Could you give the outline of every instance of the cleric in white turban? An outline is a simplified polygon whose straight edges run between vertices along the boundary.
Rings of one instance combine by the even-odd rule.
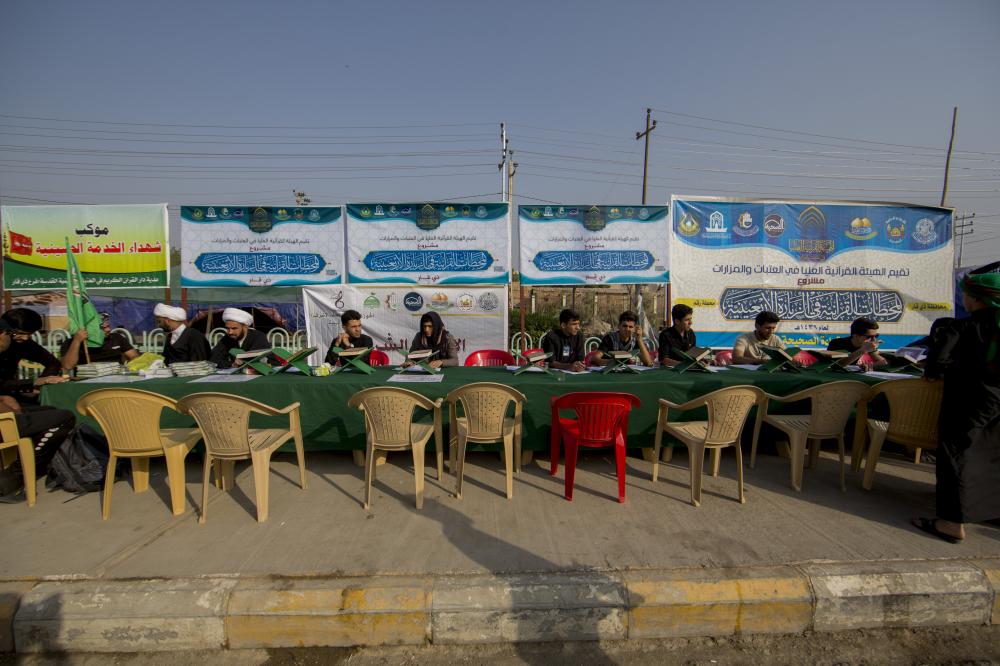
[[[181,362],[207,360],[211,351],[209,343],[202,332],[186,327],[187,313],[183,308],[175,307],[159,302],[155,307],[153,313],[156,325],[164,330],[167,335],[162,353],[166,364]]]
[[[268,350],[272,347],[264,333],[252,328],[254,322],[253,315],[241,309],[230,307],[223,311],[222,318],[226,331],[226,336],[222,337],[212,350],[210,360],[220,368],[227,368],[242,364],[239,360],[235,358],[235,354],[253,351]]]

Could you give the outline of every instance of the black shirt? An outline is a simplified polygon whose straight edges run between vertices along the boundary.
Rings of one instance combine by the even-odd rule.
[[[238,347],[243,351],[250,351],[271,349],[271,345],[264,333],[255,329],[249,329],[241,344],[227,334],[223,336],[211,351],[210,361],[221,369],[232,368],[235,360],[230,353],[231,349]]]
[[[578,333],[573,336],[566,336],[560,328],[555,328],[544,335],[540,343],[541,348],[547,353],[551,353],[553,355],[547,360],[570,364],[578,361],[584,362],[585,357],[583,333]]]
[[[18,380],[18,365],[22,359],[41,364],[45,367],[40,376],[46,376],[57,375],[61,373],[61,362],[43,347],[32,340],[27,340],[23,342],[12,341],[7,350],[0,354],[0,393],[7,394],[34,390],[34,380]]]
[[[98,348],[88,347],[87,352],[91,362],[121,362],[125,353],[134,349],[122,333],[113,332],[105,335],[104,343]],[[87,362],[83,349],[87,341],[81,341],[77,365]],[[60,356],[65,356],[72,342],[72,337],[61,345]]]
[[[832,339],[828,344],[827,351],[841,351],[851,353],[856,351],[860,348],[854,345],[851,336]]]
[[[175,344],[171,342],[171,332],[167,331],[163,352],[165,364],[169,365],[175,362],[186,362],[208,360],[211,355],[211,348],[205,336],[199,331],[186,327]]]
[[[348,335],[350,345],[355,348],[374,348],[374,340],[369,336],[362,333],[359,337],[355,338]],[[338,356],[332,351],[335,346],[336,338],[330,345],[325,357],[325,362],[331,365],[335,365],[338,361]]]
[[[696,335],[694,331],[689,329],[683,335],[679,333],[675,327],[671,326],[661,331],[658,338],[658,357],[661,362],[665,359],[670,358],[675,360],[671,352],[675,349],[686,352],[696,346]]]

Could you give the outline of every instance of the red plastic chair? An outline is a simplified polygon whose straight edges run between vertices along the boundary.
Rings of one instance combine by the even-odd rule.
[[[380,350],[373,348],[369,355],[368,364],[373,367],[390,365],[390,360],[388,355]]]
[[[591,366],[596,365],[595,360],[602,358],[603,354],[600,350],[593,350],[586,355],[585,360],[585,366]]]
[[[807,350],[802,350],[793,356],[793,360],[802,367],[808,367],[817,362],[817,358]]]
[[[540,348],[531,348],[523,351],[522,353],[524,354],[537,353],[541,353],[545,351]],[[525,365],[524,358],[518,357],[517,362],[518,365]]]
[[[557,474],[561,443],[565,442],[566,450],[565,499],[572,501],[578,447],[594,448],[614,446],[618,481],[618,502],[625,502],[625,471],[626,443],[628,428],[628,414],[632,408],[641,406],[640,398],[632,394],[608,392],[580,392],[551,397],[551,429],[550,446],[551,464],[550,475]],[[563,418],[559,416],[560,410],[575,410],[577,419]]]
[[[466,359],[464,363],[465,366],[502,366],[515,365],[515,358],[505,350],[487,349],[472,352]]]
[[[718,363],[723,363],[723,362],[728,364],[732,362],[732,350],[723,350],[715,352],[714,357]]]

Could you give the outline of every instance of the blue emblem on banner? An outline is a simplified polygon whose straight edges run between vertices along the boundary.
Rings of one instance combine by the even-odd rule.
[[[369,252],[362,261],[368,270],[375,272],[420,272],[427,271],[450,272],[474,272],[486,270],[492,265],[493,259],[488,252],[480,250],[400,250],[396,251],[381,251]]]
[[[294,275],[315,274],[321,272],[327,263],[320,255],[307,253],[206,253],[198,256],[194,263],[198,270],[206,274],[289,274]]]
[[[533,261],[538,270],[546,272],[573,272],[598,270],[605,271],[646,271],[652,267],[654,260],[652,254],[646,251],[630,250],[595,250],[593,251],[543,251],[536,254]]]

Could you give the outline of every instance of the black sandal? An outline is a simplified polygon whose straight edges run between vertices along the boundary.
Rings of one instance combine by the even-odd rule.
[[[957,544],[963,540],[943,532],[937,528],[937,518],[918,517],[911,520],[911,524],[926,533],[952,544]]]

